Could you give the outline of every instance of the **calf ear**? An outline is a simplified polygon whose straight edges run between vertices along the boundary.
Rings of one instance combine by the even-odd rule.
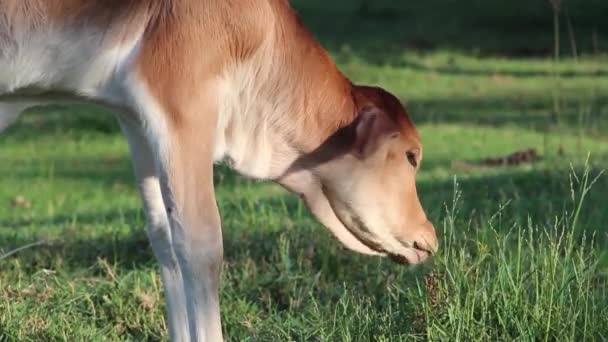
[[[399,131],[395,123],[383,113],[373,109],[362,111],[358,117],[355,126],[355,141],[353,151],[354,155],[360,158],[365,158],[374,153],[381,145],[385,141],[389,138],[397,136]]]

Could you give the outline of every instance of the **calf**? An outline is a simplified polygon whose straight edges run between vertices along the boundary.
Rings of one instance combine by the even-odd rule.
[[[222,235],[213,182],[213,163],[224,159],[239,173],[254,178],[274,181],[302,197],[314,215],[348,248],[361,253],[388,256],[405,263],[420,263],[438,248],[436,235],[421,206],[416,191],[415,176],[423,156],[419,134],[398,99],[382,89],[355,85],[342,75],[328,55],[305,28],[285,0],[0,0],[0,130],[16,119],[18,114],[31,105],[61,101],[83,101],[105,105],[114,111],[127,138],[147,219],[147,234],[161,267],[171,340],[178,341],[222,341],[218,293],[222,254]]]

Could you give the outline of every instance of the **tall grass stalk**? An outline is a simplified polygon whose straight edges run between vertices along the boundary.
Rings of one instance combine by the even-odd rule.
[[[560,85],[559,63],[560,59],[560,17],[562,0],[549,0],[552,9],[553,17],[553,37],[554,43],[553,50],[553,71],[554,77],[553,100],[553,110],[556,121],[557,124],[561,126],[561,113],[560,100],[561,102]]]
[[[593,248],[594,238],[575,232],[579,216],[587,194],[600,175],[592,176],[588,162],[581,175],[572,172],[572,194],[575,207],[573,216],[557,217],[549,223],[528,221],[524,224],[506,224],[501,218],[504,205],[485,222],[489,229],[461,225],[464,221],[457,216],[461,194],[456,181],[452,205],[446,205],[446,215],[443,222],[443,243],[442,254],[437,257],[433,286],[419,284],[419,294],[426,296],[423,309],[426,326],[426,339],[431,340],[472,341],[507,340],[544,341],[565,340],[578,341],[602,338],[602,327],[590,322],[601,318],[603,307],[608,299],[605,292],[597,289],[606,286],[606,281],[596,279],[599,258]],[[491,234],[478,234],[479,230],[489,231]]]
[[[573,215],[571,219],[571,228],[574,232],[576,229],[580,214],[585,198],[592,187],[603,174],[605,170],[602,170],[591,179],[591,170],[589,162],[590,154],[588,154],[585,163],[582,175],[579,177],[571,163],[570,184],[571,196],[574,207]]]

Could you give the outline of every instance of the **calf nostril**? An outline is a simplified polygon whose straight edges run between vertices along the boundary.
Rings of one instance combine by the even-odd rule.
[[[414,241],[413,246],[416,249],[424,251],[432,255],[434,252],[432,248],[429,247],[431,246],[427,243],[422,244],[417,241]]]
[[[397,239],[404,247],[409,248],[413,248],[417,250],[426,252],[430,254],[435,254],[438,249],[438,242],[434,227],[428,220],[427,222],[417,227],[417,229],[413,233],[415,234],[400,235]]]

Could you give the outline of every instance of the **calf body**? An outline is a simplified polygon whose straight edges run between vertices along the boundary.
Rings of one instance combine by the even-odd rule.
[[[316,217],[347,247],[360,253],[386,255],[411,263],[421,262],[438,247],[435,232],[420,205],[415,189],[415,175],[423,153],[416,130],[398,99],[381,89],[356,86],[341,74],[326,53],[300,22],[286,0],[152,0],[148,1],[124,0],[0,0],[0,130],[10,125],[22,110],[34,105],[62,101],[84,101],[105,105],[115,112],[129,143],[134,169],[146,213],[148,237],[161,266],[172,341],[217,341],[222,339],[218,293],[222,256],[221,224],[213,189],[213,163],[224,159],[240,173],[253,178],[273,180],[301,196]]]

